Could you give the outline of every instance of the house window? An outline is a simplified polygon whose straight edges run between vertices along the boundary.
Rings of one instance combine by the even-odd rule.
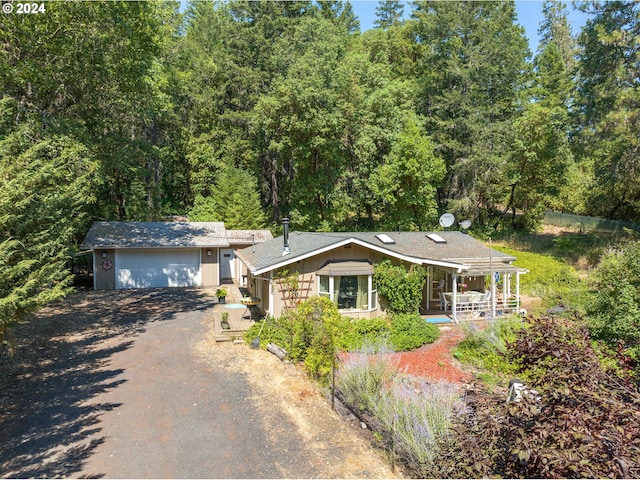
[[[331,299],[330,290],[330,277],[328,276],[319,276],[319,296],[327,296]]]
[[[372,289],[372,275],[319,275],[319,290],[318,292],[320,296],[327,296],[337,305],[339,310],[350,311],[364,311],[373,310],[377,304],[377,291]]]

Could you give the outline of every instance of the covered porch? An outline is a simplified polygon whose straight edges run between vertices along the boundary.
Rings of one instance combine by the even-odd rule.
[[[450,316],[454,322],[484,318],[488,319],[510,314],[520,310],[520,275],[528,273],[527,270],[507,263],[467,259],[464,263],[466,268],[456,270],[427,265],[423,265],[429,270],[429,278],[425,286],[420,312],[424,315],[437,315]]]

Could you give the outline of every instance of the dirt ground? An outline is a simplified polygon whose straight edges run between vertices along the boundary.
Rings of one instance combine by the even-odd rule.
[[[316,464],[322,471],[321,478],[363,478],[363,474],[371,478],[398,478],[400,474],[392,472],[383,452],[371,445],[372,433],[363,429],[358,420],[339,404],[333,412],[330,399],[309,379],[300,367],[287,362],[282,362],[274,355],[264,350],[255,350],[244,344],[216,343],[212,332],[196,346],[197,354],[202,361],[215,365],[242,371],[253,387],[255,393],[252,400],[268,424],[275,426],[282,420],[277,418],[278,412],[285,412],[288,420],[296,426],[298,433],[306,443],[312,444],[317,455]],[[336,461],[335,450],[337,446],[344,455],[344,460]],[[278,442],[278,432],[276,427],[272,440]]]

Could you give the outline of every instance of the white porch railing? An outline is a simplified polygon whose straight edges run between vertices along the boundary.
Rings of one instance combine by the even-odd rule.
[[[491,318],[493,312],[495,316],[502,316],[511,314],[519,311],[519,301],[515,298],[510,298],[506,299],[500,299],[495,302],[495,311],[493,311],[492,301],[490,300],[475,302],[457,302],[455,306],[455,313],[454,317],[458,320],[466,320],[480,318]]]

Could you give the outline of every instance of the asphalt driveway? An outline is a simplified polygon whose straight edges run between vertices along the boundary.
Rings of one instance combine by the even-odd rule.
[[[216,307],[212,297],[199,290],[149,290],[143,291],[87,293],[75,296],[59,305],[43,310],[18,332],[23,340],[14,359],[1,358],[0,477],[217,478],[310,478],[322,476],[326,470],[313,458],[314,444],[300,434],[285,412],[278,413],[278,403],[257,408],[255,385],[247,377],[247,371],[233,367],[238,358],[227,361],[223,354],[214,361],[202,361],[193,348],[210,332],[212,312]],[[336,462],[347,461],[338,445],[327,452]],[[365,469],[358,471],[358,477],[376,476]],[[274,436],[274,428],[286,434]],[[270,411],[268,422],[264,411]]]

